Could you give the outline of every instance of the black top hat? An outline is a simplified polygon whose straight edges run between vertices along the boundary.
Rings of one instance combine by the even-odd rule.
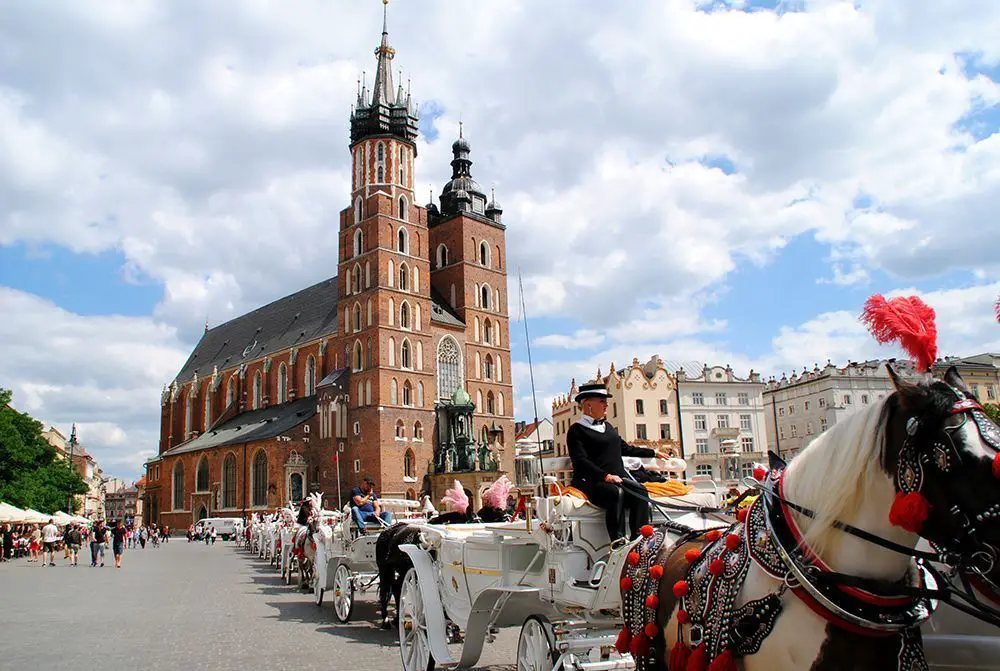
[[[610,395],[604,383],[595,383],[585,384],[580,387],[578,392],[574,399],[574,402],[578,403],[587,398],[608,398]]]

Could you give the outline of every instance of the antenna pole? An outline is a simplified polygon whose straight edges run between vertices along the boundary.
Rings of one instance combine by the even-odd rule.
[[[524,324],[529,371],[533,405],[535,430],[538,449],[537,455],[540,472],[542,497],[547,499],[548,489],[545,480],[544,461],[542,457],[542,448],[540,436],[537,406],[537,400],[533,372],[527,317],[524,298],[523,285],[520,267],[518,265],[518,281],[520,297],[522,317]]]

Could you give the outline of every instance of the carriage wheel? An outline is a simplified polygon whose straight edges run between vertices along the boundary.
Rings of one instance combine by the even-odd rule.
[[[528,617],[522,626],[518,642],[517,655],[517,671],[551,671],[557,659],[557,654],[555,648],[555,638],[552,626],[544,617],[533,615]]]
[[[434,671],[435,663],[430,650],[423,599],[419,587],[416,569],[412,568],[406,573],[400,592],[398,620],[401,657],[404,671]]]
[[[335,615],[338,621],[342,623],[349,622],[353,609],[354,603],[354,593],[355,589],[350,570],[345,564],[341,563],[337,567],[334,578],[334,595],[335,599],[334,604]]]

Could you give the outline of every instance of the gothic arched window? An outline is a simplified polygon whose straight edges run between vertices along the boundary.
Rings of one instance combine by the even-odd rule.
[[[287,367],[283,362],[279,367],[278,374],[278,403],[283,403],[287,401],[288,391]]]
[[[484,241],[480,243],[479,258],[480,256],[480,264],[483,266],[490,267],[490,249],[488,244]]]
[[[172,507],[173,510],[184,510],[184,471],[183,462],[178,461],[175,465],[173,470]]]
[[[493,339],[493,331],[492,324],[491,320],[488,318],[484,320],[483,327],[483,342],[487,344],[491,344]]]
[[[315,394],[316,380],[316,359],[311,355],[308,357],[305,374],[305,396],[310,396]]]
[[[491,355],[487,354],[485,358],[484,363],[483,377],[488,380],[492,380],[494,374],[493,359]]]
[[[399,279],[398,286],[401,291],[406,291],[409,284],[408,279],[408,268],[406,263],[401,263],[399,267]]]
[[[488,391],[486,399],[486,410],[487,414],[494,415],[496,414],[496,405],[494,393],[492,391]]]
[[[407,219],[407,215],[408,207],[407,202],[404,196],[400,196],[398,200],[398,218],[404,221],[408,220]]]
[[[406,329],[410,329],[410,311],[408,303],[404,301],[400,307],[400,317],[399,324],[400,328]]]
[[[363,369],[363,348],[360,341],[356,341],[354,348],[353,367],[353,371],[359,371]]]
[[[411,478],[415,478],[415,457],[413,451],[408,448],[404,456],[404,477]]]
[[[436,264],[437,268],[441,268],[448,265],[448,249],[446,245],[442,243],[437,247],[436,256]]]
[[[253,409],[259,409],[262,405],[262,379],[261,372],[257,371],[254,376],[253,389]]]
[[[227,385],[226,407],[228,407],[234,403],[235,399],[235,375],[229,378]]]
[[[353,310],[353,318],[352,323],[353,331],[356,332],[360,331],[362,327],[361,314],[361,308],[359,303],[356,303]]]
[[[401,346],[400,357],[400,364],[402,368],[411,369],[412,365],[411,347],[408,340],[404,339]]]
[[[224,460],[222,476],[222,508],[236,508],[236,460],[234,455],[230,454]]]
[[[204,420],[204,431],[207,431],[211,425],[212,421],[212,405],[211,401],[212,397],[210,386],[207,386],[204,393],[205,396],[203,422]]]
[[[413,406],[412,387],[409,381],[404,381],[402,392],[402,404],[405,406]]]
[[[456,341],[449,336],[441,338],[438,345],[437,358],[438,386],[438,397],[444,399],[450,398],[456,389],[463,385],[462,367],[462,360],[461,351]]]
[[[397,233],[397,251],[401,253],[408,253],[408,233],[405,227],[400,227]]]
[[[209,467],[207,457],[203,456],[198,463],[196,474],[196,483],[195,492],[204,492],[209,490]]]
[[[253,458],[252,467],[252,506],[267,506],[267,492],[268,462],[265,450],[259,450]]]
[[[405,427],[404,423],[402,419],[397,419],[395,426],[395,437],[400,439],[405,438]]]
[[[491,292],[489,286],[484,284],[480,289],[480,307],[485,310],[490,309],[491,297]]]
[[[364,238],[362,230],[359,229],[355,231],[354,238],[354,256],[358,256],[364,253]],[[360,209],[360,199],[358,199],[357,205]]]

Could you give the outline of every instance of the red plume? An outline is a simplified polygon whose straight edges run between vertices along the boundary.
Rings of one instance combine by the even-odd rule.
[[[995,305],[995,312],[998,322],[1000,322],[1000,297],[998,297],[998,298]]]
[[[898,341],[901,347],[911,356],[916,359],[918,370],[923,371],[929,370],[937,358],[937,330],[935,322],[935,311],[918,297],[914,296],[893,298],[887,301],[881,294],[876,294],[866,301],[861,318],[876,340],[882,344]]]

